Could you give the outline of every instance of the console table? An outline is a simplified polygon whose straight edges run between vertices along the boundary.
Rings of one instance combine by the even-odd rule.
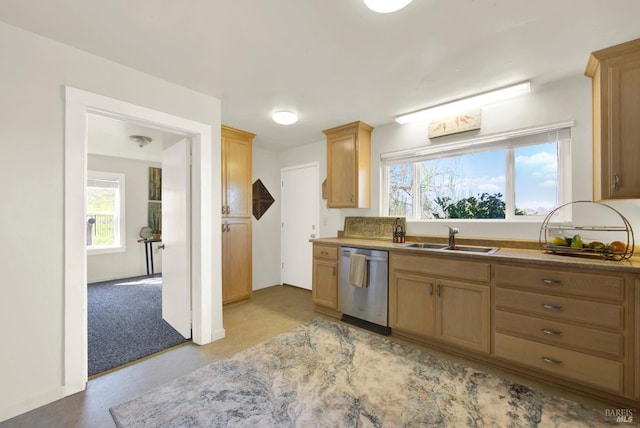
[[[152,244],[155,242],[161,242],[161,239],[156,239],[150,238],[152,239],[140,239],[136,241],[145,245],[146,268],[147,272],[147,276],[154,274],[154,266],[153,251]]]

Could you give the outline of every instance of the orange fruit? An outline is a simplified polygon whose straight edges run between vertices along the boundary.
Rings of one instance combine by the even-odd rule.
[[[623,253],[626,252],[627,246],[626,244],[620,241],[614,241],[609,244],[609,245],[613,247],[615,252]]]

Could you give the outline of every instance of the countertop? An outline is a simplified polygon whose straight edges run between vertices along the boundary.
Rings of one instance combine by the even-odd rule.
[[[427,255],[441,257],[458,257],[466,259],[472,259],[490,262],[503,262],[516,261],[546,267],[560,267],[584,269],[605,270],[640,274],[640,257],[636,256],[621,261],[611,260],[606,260],[596,257],[586,257],[545,253],[540,249],[533,249],[513,248],[489,245],[500,249],[493,254],[479,253],[463,253],[434,249],[409,248],[405,245],[411,242],[435,242],[418,240],[414,241],[408,241],[404,244],[396,244],[389,240],[365,239],[335,237],[333,238],[320,238],[310,239],[312,243],[375,249]],[[474,245],[467,242],[459,242],[459,245]]]

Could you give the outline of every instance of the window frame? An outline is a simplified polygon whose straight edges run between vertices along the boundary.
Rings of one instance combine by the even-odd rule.
[[[118,183],[118,191],[116,199],[116,212],[114,222],[114,229],[116,236],[116,243],[112,245],[93,245],[91,246],[85,245],[88,255],[93,255],[126,252],[126,242],[125,193],[125,174],[121,173],[93,170],[87,170],[87,181],[85,185],[85,197],[84,218],[86,219],[89,214],[88,207],[88,195],[89,181],[93,179],[102,180],[111,180]]]
[[[558,207],[571,200],[571,129],[574,124],[573,120],[553,124],[521,129],[503,133],[491,134],[485,136],[462,140],[452,141],[442,144],[432,144],[425,147],[380,154],[381,183],[380,192],[380,216],[389,216],[389,197],[390,169],[391,165],[414,163],[412,188],[416,197],[413,202],[413,212],[411,216],[406,216],[407,221],[418,222],[449,222],[453,221],[478,222],[538,223],[543,221],[546,215],[535,215],[519,216],[515,215],[515,163],[514,148],[533,145],[544,144],[544,136],[555,134],[556,138],[552,139],[547,138],[547,142],[558,141]],[[420,218],[421,201],[420,196],[416,191],[416,186],[419,181],[420,168],[419,163],[425,160],[469,154],[480,151],[506,150],[507,159],[506,163],[505,204],[505,218],[491,219],[464,219],[460,218],[434,219]],[[569,219],[557,219],[557,221],[566,221]],[[540,141],[535,140],[539,135]]]

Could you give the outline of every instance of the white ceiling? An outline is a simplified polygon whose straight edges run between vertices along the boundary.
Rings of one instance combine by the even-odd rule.
[[[220,99],[222,103],[222,123],[258,134],[255,143],[274,150],[323,140],[322,130],[360,119],[375,127],[392,122],[396,115],[520,81],[531,80],[533,86],[565,77],[583,74],[589,52],[640,37],[640,0],[415,0],[403,10],[392,14],[379,14],[369,11],[360,0],[192,0],[186,1],[164,0],[1,0],[0,20]],[[297,124],[287,127],[273,123],[269,117],[274,109],[292,109],[301,116]]]

